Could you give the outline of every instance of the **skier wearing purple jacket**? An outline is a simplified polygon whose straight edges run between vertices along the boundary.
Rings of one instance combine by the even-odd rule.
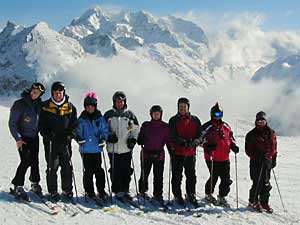
[[[165,155],[164,150],[164,145],[167,145],[168,149],[171,148],[171,141],[168,124],[162,121],[162,108],[158,105],[153,105],[150,110],[151,121],[147,121],[142,124],[138,138],[137,143],[142,146],[141,155],[141,175],[139,181],[139,191],[142,197],[147,197],[148,185],[148,177],[150,173],[153,164],[154,181],[153,198],[159,201],[163,201],[162,192],[163,194],[163,175]]]

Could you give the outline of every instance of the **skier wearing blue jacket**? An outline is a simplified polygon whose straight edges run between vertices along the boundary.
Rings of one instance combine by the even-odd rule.
[[[103,148],[108,137],[108,124],[102,116],[101,112],[97,108],[97,102],[98,98],[96,94],[92,92],[86,94],[84,101],[84,106],[85,110],[81,114],[78,121],[78,126],[76,131],[77,135],[76,139],[80,147],[79,149],[82,157],[84,171],[83,176],[83,183],[86,195],[88,197],[93,199],[98,198],[104,200],[106,195],[105,190],[105,175],[104,171],[101,166],[102,162],[101,155]],[[94,191],[94,187],[93,178],[95,174],[96,180],[96,185],[98,193],[97,198]]]

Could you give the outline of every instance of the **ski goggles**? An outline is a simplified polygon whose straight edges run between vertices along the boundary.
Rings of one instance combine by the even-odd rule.
[[[223,116],[223,112],[222,111],[218,111],[213,114],[215,118],[216,117],[222,117]]]
[[[40,83],[37,82],[32,84],[32,88],[37,89],[42,93],[46,92],[45,91],[45,87]]]

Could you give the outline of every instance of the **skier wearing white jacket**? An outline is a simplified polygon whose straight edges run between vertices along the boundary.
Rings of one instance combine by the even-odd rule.
[[[125,93],[121,91],[117,91],[113,96],[113,108],[107,111],[104,115],[104,117],[108,123],[109,127],[109,136],[107,142],[107,149],[109,156],[111,166],[110,170],[112,185],[112,192],[114,192],[116,197],[120,199],[131,199],[129,192],[129,186],[133,170],[131,167],[132,151],[136,143],[139,131],[139,126],[138,121],[134,113],[127,109],[126,98]]]

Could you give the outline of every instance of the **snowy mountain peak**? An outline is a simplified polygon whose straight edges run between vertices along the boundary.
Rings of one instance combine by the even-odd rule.
[[[18,26],[12,23],[8,23],[4,29],[0,34],[0,79],[2,91],[9,90],[19,89],[27,85],[34,80],[46,81],[58,72],[66,69],[75,64],[83,55],[83,50],[79,43],[75,40],[65,36],[49,28],[48,24],[44,22],[40,22],[32,26],[26,27]]]

